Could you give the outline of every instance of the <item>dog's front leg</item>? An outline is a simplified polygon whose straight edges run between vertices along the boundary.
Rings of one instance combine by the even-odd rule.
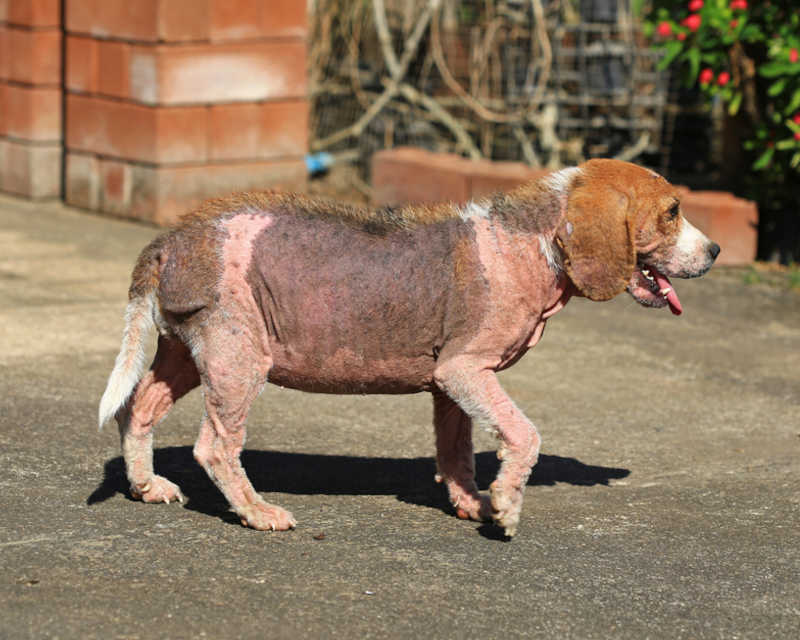
[[[497,455],[502,461],[499,474],[490,487],[492,517],[509,537],[515,534],[519,519],[525,485],[538,458],[540,439],[535,427],[516,406],[501,387],[494,372],[468,356],[449,359],[440,363],[434,374],[435,383],[475,422],[492,428],[501,442]]]
[[[472,420],[453,400],[437,389],[433,394],[434,406],[434,422],[436,441],[437,482],[445,483],[450,501],[454,507],[459,518],[481,521],[490,520],[492,516],[491,498],[479,494],[475,480],[474,457],[472,438]]]

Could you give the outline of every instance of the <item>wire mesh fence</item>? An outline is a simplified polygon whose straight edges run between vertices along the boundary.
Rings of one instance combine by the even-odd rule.
[[[310,88],[312,104],[311,147],[352,163],[360,180],[367,181],[369,160],[374,151],[404,145],[457,153],[473,158],[522,161],[533,166],[557,167],[599,155],[632,158],[648,152],[656,165],[664,161],[662,134],[668,77],[656,71],[657,57],[645,42],[631,13],[630,0],[311,0]]]

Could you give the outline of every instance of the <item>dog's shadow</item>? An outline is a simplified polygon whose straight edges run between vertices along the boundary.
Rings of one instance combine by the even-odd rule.
[[[444,490],[434,483],[435,464],[433,458],[385,458],[293,453],[277,451],[245,450],[240,458],[256,491],[316,495],[395,495],[401,501],[452,512]],[[240,520],[228,510],[227,503],[203,470],[193,459],[191,446],[158,448],[154,452],[154,465],[157,472],[179,485],[183,493],[189,500],[186,507],[236,524]],[[541,455],[529,482],[529,486],[563,483],[586,486],[609,485],[610,480],[627,477],[630,472],[626,469],[588,465],[575,459],[551,455]],[[103,481],[86,501],[90,505],[102,502],[119,493],[128,496],[128,485],[121,456],[106,461]],[[498,472],[499,464],[494,451],[476,454],[476,479],[480,489],[485,490]]]

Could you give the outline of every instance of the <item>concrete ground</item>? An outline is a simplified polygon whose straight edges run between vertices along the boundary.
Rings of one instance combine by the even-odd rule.
[[[96,430],[96,406],[119,346],[129,273],[137,253],[157,231],[52,205],[0,199],[0,638],[405,638],[791,638],[800,626],[800,295],[767,284],[746,284],[736,271],[717,269],[701,280],[676,282],[685,310],[683,317],[639,307],[626,294],[607,304],[575,300],[551,321],[541,344],[502,376],[503,384],[543,433],[543,456],[530,481],[518,536],[508,543],[491,527],[454,518],[434,474],[430,400],[427,396],[322,397],[268,387],[253,411],[244,463],[258,491],[294,512],[300,525],[292,532],[269,534],[242,528],[190,455],[201,416],[199,393],[189,395],[156,431],[156,466],[188,496],[187,505],[145,505],[128,498],[115,427]],[[491,436],[476,433],[479,483],[485,489],[497,468]]]

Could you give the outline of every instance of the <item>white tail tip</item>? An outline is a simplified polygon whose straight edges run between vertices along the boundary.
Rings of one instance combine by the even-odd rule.
[[[145,296],[131,300],[127,306],[121,347],[99,405],[98,416],[99,429],[102,430],[104,425],[126,402],[141,377],[145,362],[145,348],[146,342],[154,326],[153,315],[154,296],[152,292]]]

